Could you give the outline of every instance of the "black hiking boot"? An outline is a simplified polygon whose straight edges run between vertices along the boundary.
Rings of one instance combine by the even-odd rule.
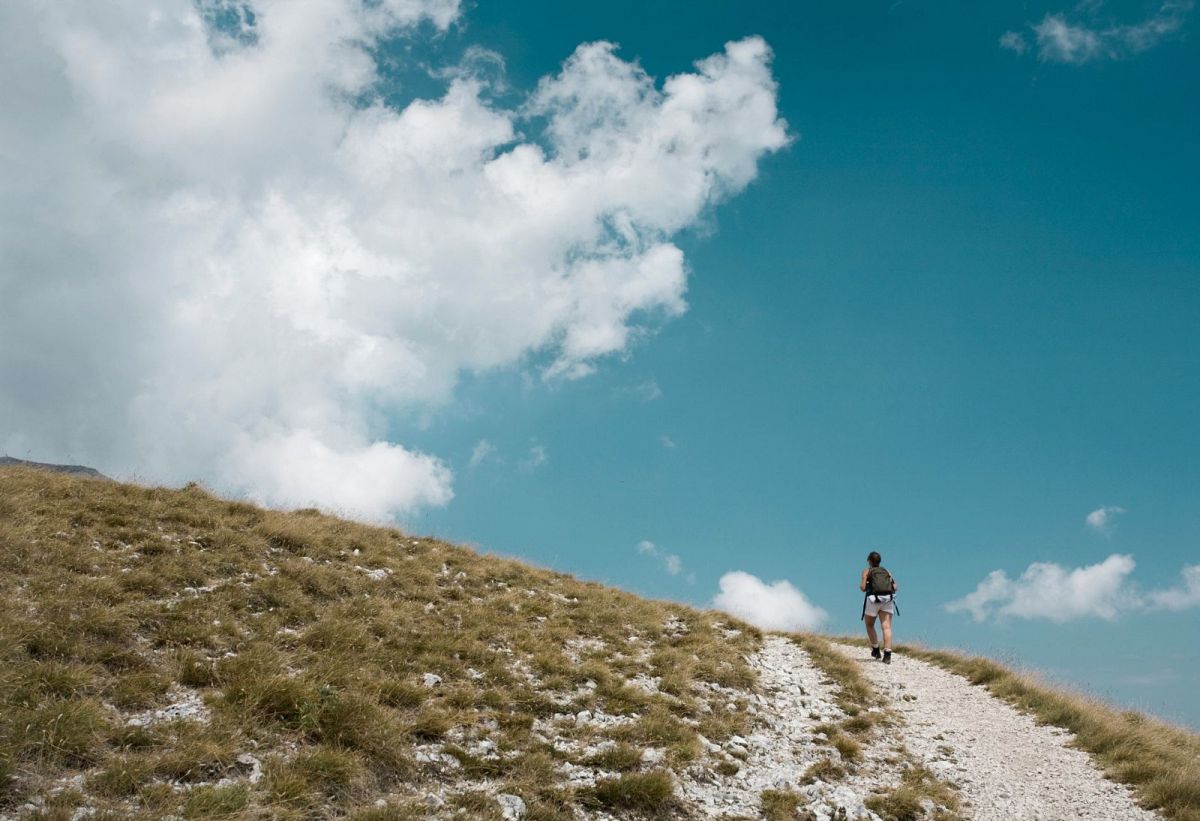
[[[871,652],[871,657],[877,660],[881,658],[881,653],[879,647],[872,647]]]
[[[882,659],[883,663],[887,664],[891,664],[892,654],[892,650],[884,650]]]

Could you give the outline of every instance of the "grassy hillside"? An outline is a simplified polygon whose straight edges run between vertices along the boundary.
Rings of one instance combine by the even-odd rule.
[[[357,525],[311,511],[280,513],[215,498],[200,488],[150,489],[20,467],[0,467],[0,816],[43,818],[496,818],[569,819],[581,808],[594,817],[683,817],[696,814],[677,797],[679,779],[702,779],[722,790],[744,762],[730,753],[756,726],[757,675],[746,658],[763,644],[760,632],[722,615],[644,598],[392,529]],[[1200,821],[1200,742],[1194,734],[1038,685],[990,662],[915,648],[902,650],[950,668],[1048,723],[1064,726],[1113,778],[1133,785],[1144,803],[1175,819]],[[817,636],[794,636],[835,690],[839,720],[816,727],[822,752],[800,781],[836,783],[867,767],[862,745],[892,743],[874,729],[897,721],[856,667]],[[867,803],[888,818],[954,817],[958,799],[917,761],[908,761],[896,785],[875,785]],[[759,798],[762,818],[790,818],[803,809],[795,792],[767,789]]]
[[[719,616],[642,598],[391,529],[361,526],[309,511],[282,514],[213,497],[200,488],[151,489],[6,467],[0,475],[0,813],[69,819],[80,806],[96,809],[95,817],[238,816],[404,818],[462,809],[468,817],[502,817],[497,792],[521,797],[532,819],[570,818],[572,803],[616,813],[672,813],[671,772],[702,753],[699,734],[717,742],[748,729],[750,718],[721,689],[752,686],[754,675],[744,658],[762,637]]]

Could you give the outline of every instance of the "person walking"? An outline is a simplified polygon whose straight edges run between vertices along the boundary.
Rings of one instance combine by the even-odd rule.
[[[882,661],[886,664],[890,664],[892,655],[892,618],[896,611],[894,599],[898,586],[889,572],[881,566],[881,555],[873,550],[867,557],[868,567],[863,570],[860,581],[860,590],[865,594],[862,618],[865,622],[867,634],[872,647],[871,656],[875,659],[881,659],[880,645],[875,628],[875,621],[878,616],[883,634],[883,644]]]

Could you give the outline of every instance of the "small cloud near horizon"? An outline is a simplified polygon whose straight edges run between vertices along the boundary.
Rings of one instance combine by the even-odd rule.
[[[1031,563],[1018,578],[1012,580],[1002,568],[992,571],[967,595],[943,606],[950,613],[967,613],[976,623],[995,618],[1041,619],[1059,623],[1089,618],[1112,621],[1128,613],[1166,610],[1175,612],[1200,607],[1200,565],[1185,566],[1181,571],[1181,583],[1173,587],[1142,593],[1129,579],[1137,564],[1131,555],[1113,554],[1096,564],[1070,569],[1053,562]]]
[[[1085,524],[1092,530],[1103,535],[1110,535],[1115,523],[1116,518],[1126,513],[1126,509],[1119,506],[1103,506],[1090,512],[1085,518]]]
[[[666,552],[653,542],[648,540],[643,540],[637,544],[637,550],[640,554],[649,556],[661,562],[666,572],[672,576],[679,576],[683,570],[683,562],[679,555]],[[693,574],[688,574],[689,583],[694,583],[695,578]]]
[[[763,629],[774,630],[815,630],[828,620],[827,612],[814,604],[788,580],[778,580],[768,584],[757,577],[744,571],[731,571],[724,574],[719,581],[720,592],[712,599],[712,606]]]

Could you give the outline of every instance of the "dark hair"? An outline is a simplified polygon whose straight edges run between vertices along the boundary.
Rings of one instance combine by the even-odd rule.
[[[867,558],[869,564],[873,567],[878,567],[881,562],[881,557],[879,553],[875,551],[872,551]]]

